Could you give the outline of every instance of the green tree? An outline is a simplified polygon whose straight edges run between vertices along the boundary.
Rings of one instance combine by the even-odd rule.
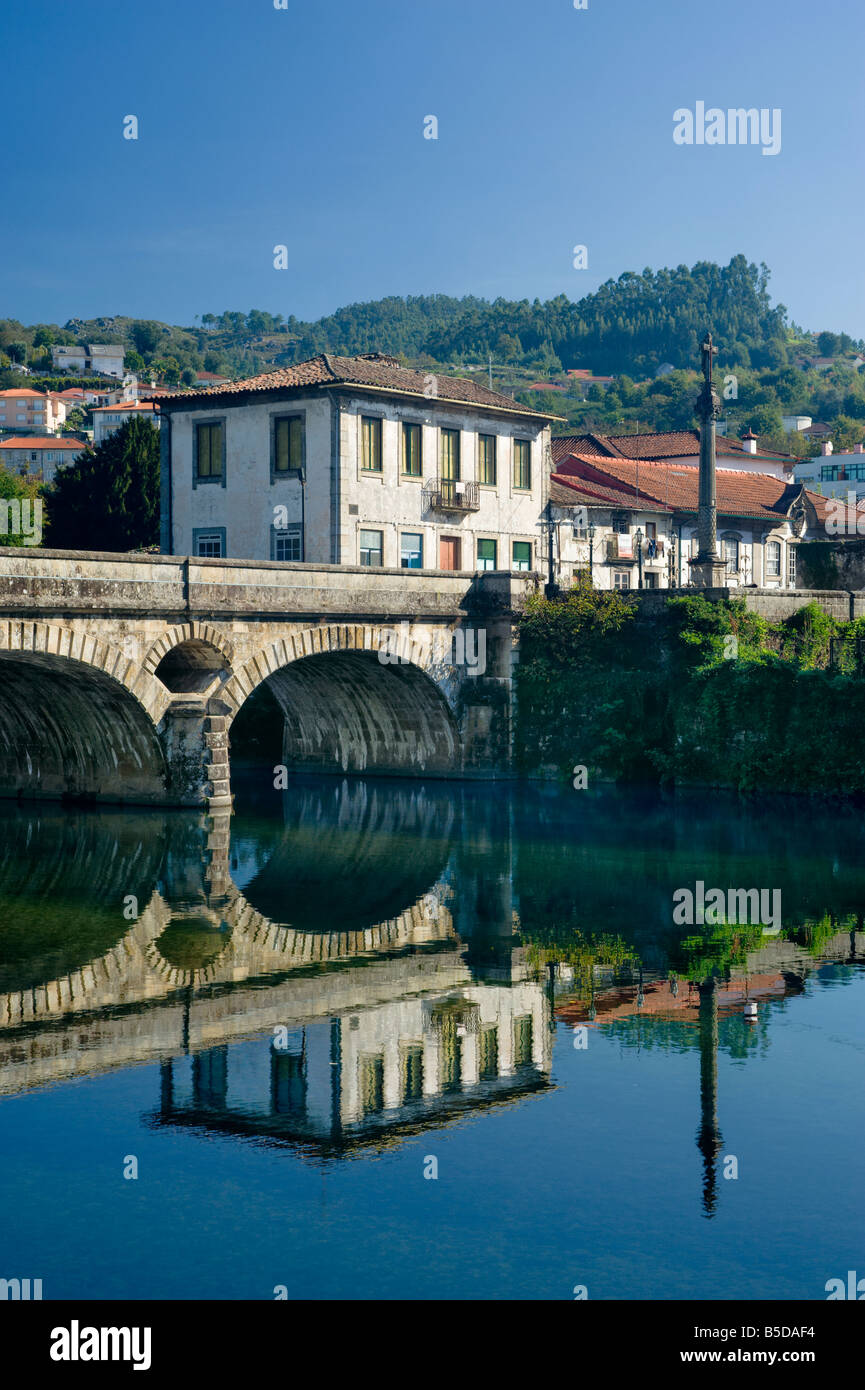
[[[156,350],[165,332],[163,325],[155,321],[137,320],[131,324],[130,332],[135,349],[145,357],[152,355]]]
[[[818,334],[817,340],[818,350],[820,355],[826,357],[835,357],[841,350],[841,340],[839,335],[833,332],[825,331]]]
[[[160,469],[158,432],[150,422],[133,417],[93,450],[81,453],[72,464],[58,472],[54,485],[47,493],[50,545],[62,549],[92,549],[123,552],[157,545],[159,537]]]
[[[88,413],[82,406],[75,406],[67,415],[66,419],[61,427],[62,433],[79,433],[87,427]]]
[[[26,362],[27,350],[27,344],[22,341],[15,341],[9,343],[6,348],[7,354],[13,362],[21,363],[22,364]]]
[[[0,528],[0,546],[24,546],[27,538],[24,533],[24,528],[16,528],[14,518],[9,514],[4,504],[8,502],[30,503],[32,508],[39,499],[39,484],[34,480],[30,480],[13,475],[0,466],[0,500],[2,528]],[[38,514],[30,511],[28,515],[31,525],[25,529],[30,530]]]
[[[852,419],[844,415],[838,415],[833,423],[831,436],[834,448],[838,452],[852,452],[855,445],[862,443],[865,436],[865,421]]]

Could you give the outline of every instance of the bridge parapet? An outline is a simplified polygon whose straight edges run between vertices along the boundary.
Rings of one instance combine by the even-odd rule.
[[[504,615],[520,611],[528,594],[537,588],[537,575],[527,573],[487,572],[416,571],[325,565],[245,562],[240,560],[101,552],[75,552],[2,547],[0,551],[0,613],[84,612],[138,614],[279,615],[290,613],[320,616],[370,617],[380,620],[414,618],[456,618],[476,610]]]

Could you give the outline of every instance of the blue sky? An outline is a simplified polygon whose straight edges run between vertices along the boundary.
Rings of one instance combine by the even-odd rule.
[[[579,12],[570,0],[294,0],[278,11],[273,0],[161,0],[119,5],[112,0],[31,0],[0,17],[4,72],[5,197],[0,236],[0,315],[32,323],[120,313],[190,324],[196,314],[254,307],[307,319],[382,294],[450,293],[515,298],[579,297],[625,271],[744,255],[771,268],[771,292],[800,324],[864,336],[862,80],[865,8],[848,0],[729,0],[725,5],[679,0],[592,0]],[[782,149],[774,158],[751,146],[676,146],[672,112],[697,103],[782,109]],[[139,140],[123,140],[123,117],[138,116]],[[289,269],[273,269],[273,246],[288,246]],[[588,246],[588,270],[573,269],[573,246]],[[439,140],[423,139],[424,116],[439,120]]]

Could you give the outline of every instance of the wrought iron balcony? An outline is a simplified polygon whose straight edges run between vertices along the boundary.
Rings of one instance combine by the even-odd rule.
[[[423,491],[425,506],[430,509],[445,512],[459,513],[477,511],[480,505],[478,483],[471,481],[465,482],[442,478],[434,478],[425,483]]]

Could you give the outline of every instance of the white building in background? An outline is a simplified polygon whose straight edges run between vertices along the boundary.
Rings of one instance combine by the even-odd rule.
[[[821,455],[798,462],[795,469],[795,478],[820,496],[847,499],[847,494],[852,492],[858,501],[865,493],[865,446],[859,444],[850,452],[834,452],[832,442],[828,440],[821,445]]]
[[[155,405],[151,402],[130,400],[97,407],[92,410],[94,444],[97,445],[123,425],[129,418],[138,417],[150,420],[154,425],[158,425],[158,417]]]
[[[786,433],[791,433],[804,431],[812,427],[813,421],[811,416],[805,415],[787,415],[782,417],[782,427]]]
[[[551,417],[521,405],[473,380],[425,374],[401,367],[395,359],[376,353],[349,358],[326,354],[281,371],[203,391],[159,398],[163,437],[163,552],[396,568],[459,570],[535,570],[541,559],[540,519],[549,491]]]
[[[122,345],[108,345],[91,344],[83,346],[75,345],[54,345],[51,349],[53,365],[56,370],[76,374],[85,374],[91,372],[117,377],[122,380],[124,373],[124,358],[125,350]]]

